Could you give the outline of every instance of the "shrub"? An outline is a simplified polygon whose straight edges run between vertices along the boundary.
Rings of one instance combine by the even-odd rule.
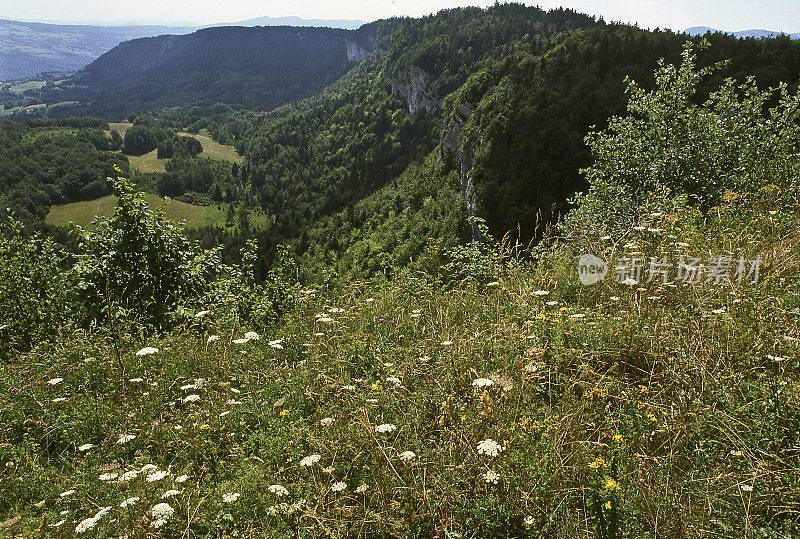
[[[100,221],[94,230],[84,234],[81,254],[75,268],[80,283],[81,295],[86,304],[89,317],[102,322],[108,315],[107,308],[113,306],[115,316],[123,314],[152,330],[170,326],[179,307],[202,305],[221,271],[225,269],[220,262],[219,249],[203,250],[187,239],[182,228],[165,218],[162,209],[150,210],[141,193],[136,193],[126,179],[118,178],[113,181],[115,194],[119,200],[113,217]]]

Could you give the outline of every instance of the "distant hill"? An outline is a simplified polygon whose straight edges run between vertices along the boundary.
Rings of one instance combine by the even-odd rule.
[[[337,79],[373,52],[380,37],[389,34],[403,22],[399,18],[365,25],[359,30],[283,26],[257,27],[219,27],[203,29],[188,35],[168,35],[127,41],[109,51],[58,87],[49,86],[42,89],[40,97],[47,102],[80,101],[83,110],[69,110],[68,114],[88,114],[116,119],[132,111],[139,112],[180,105],[220,103],[257,110],[267,110],[296,99],[312,95]]]
[[[314,19],[308,20],[297,17],[262,17],[242,21],[221,23],[203,26],[133,25],[120,26],[51,24],[47,23],[14,21],[0,19],[0,82],[31,77],[43,72],[73,72],[79,70],[122,42],[138,38],[165,35],[185,35],[205,27],[234,26],[301,26],[358,29],[365,21],[353,20],[332,20]]]
[[[326,27],[348,29],[353,30],[357,29],[366,23],[366,21],[337,19],[330,20],[322,19],[305,19],[293,16],[285,17],[278,17],[274,18],[265,16],[231,23],[209,25],[213,26],[231,25],[238,26],[295,26],[318,27]]]
[[[787,35],[792,39],[800,39],[800,33],[788,33],[777,31],[772,31],[760,29],[754,29],[735,32],[728,32],[721,30],[703,26],[699,26],[686,29],[685,33],[695,36],[699,35],[703,35],[709,32],[713,33],[717,32],[726,33],[741,38],[745,38],[749,37],[760,38],[776,37],[782,35]]]
[[[196,28],[157,26],[117,26],[111,27],[80,25],[59,25],[0,20],[0,80],[12,80],[30,77],[42,72],[55,71],[62,72],[77,71],[123,41],[144,37],[166,34],[188,34]]]

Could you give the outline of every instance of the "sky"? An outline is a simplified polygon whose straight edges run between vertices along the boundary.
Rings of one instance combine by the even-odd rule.
[[[133,23],[195,25],[237,21],[264,16],[298,16],[304,18],[373,20],[395,15],[420,16],[446,8],[473,5],[486,7],[494,1],[400,0],[233,0],[115,0],[0,0],[0,18],[34,21],[93,23]],[[759,29],[800,32],[800,2],[796,0],[581,0],[535,0],[526,4],[549,9],[561,6],[602,17],[607,21],[637,23],[644,28],[668,28],[678,31],[695,26],[707,26],[728,31]]]

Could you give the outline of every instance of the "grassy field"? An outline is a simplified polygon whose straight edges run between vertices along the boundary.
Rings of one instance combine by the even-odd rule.
[[[30,81],[27,82],[11,86],[10,91],[11,93],[22,94],[25,90],[42,88],[46,83],[45,81]]]
[[[73,223],[82,226],[88,225],[95,216],[109,216],[113,214],[116,204],[116,197],[110,195],[96,200],[71,203],[52,207],[46,218],[47,223],[63,226]],[[176,221],[184,221],[187,227],[191,228],[209,224],[217,224],[224,222],[225,214],[222,210],[218,210],[216,206],[198,206],[171,199],[165,206],[165,215]],[[155,195],[147,195],[146,200],[151,207],[158,207],[164,203],[164,199]]]
[[[143,173],[164,173],[165,169],[166,159],[158,159],[156,149],[146,154],[139,156],[127,156],[132,170],[137,170]]]
[[[217,160],[233,162],[241,164],[245,158],[239,155],[233,146],[219,144],[205,134],[192,134],[180,131],[179,135],[193,137],[200,141],[204,151],[199,156]],[[157,152],[155,150],[147,154],[140,156],[128,156],[132,169],[145,173],[155,172],[156,173],[161,173],[165,172],[165,160],[157,158]],[[106,135],[110,136],[111,131],[116,131],[124,138],[127,131],[134,124],[114,123],[109,123],[110,130],[106,131]]]
[[[96,200],[71,203],[52,207],[46,218],[47,223],[66,227],[71,222],[81,226],[88,226],[95,216],[107,217],[112,215],[116,206],[116,197],[110,195]],[[223,226],[226,220],[229,204],[221,204],[219,208],[215,205],[209,206],[199,206],[172,199],[165,205],[165,216],[177,222],[184,221],[187,228],[195,228],[208,225],[217,226]],[[268,218],[265,214],[250,214],[250,226],[256,228],[265,228],[269,225]],[[145,197],[149,205],[154,208],[160,206],[164,203],[164,199],[152,194]]]
[[[238,154],[233,146],[219,144],[208,136],[204,134],[192,134],[180,131],[179,135],[193,137],[202,143],[203,151],[201,156],[213,159],[234,162],[241,164],[245,159]]]

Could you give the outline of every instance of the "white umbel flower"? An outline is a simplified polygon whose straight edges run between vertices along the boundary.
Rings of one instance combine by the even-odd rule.
[[[136,352],[135,355],[138,356],[143,356],[155,354],[159,352],[159,349],[154,347],[144,347]]]
[[[229,492],[222,495],[222,501],[225,503],[233,503],[237,501],[240,496],[240,494],[239,493]]]
[[[491,485],[492,484],[497,485],[500,478],[500,474],[492,470],[489,470],[482,475],[486,483]]]
[[[482,441],[477,444],[477,449],[478,453],[491,457],[496,457],[503,449],[501,445],[495,441],[491,439],[487,439]]]
[[[416,454],[412,451],[407,450],[400,453],[398,456],[400,460],[407,463],[408,462],[412,461],[416,456]]]
[[[476,388],[482,388],[489,387],[494,385],[494,381],[490,379],[486,378],[480,378],[473,380],[473,381],[471,385]]]
[[[320,461],[321,455],[317,454],[313,454],[303,458],[300,462],[300,466],[305,467],[310,467]]]
[[[395,425],[391,424],[382,424],[375,427],[375,431],[379,433],[389,433],[394,431],[398,428]]]
[[[345,489],[346,489],[347,486],[345,482],[340,481],[335,483],[331,486],[331,490],[335,492],[339,492]]]
[[[285,496],[289,494],[288,490],[283,486],[281,485],[276,484],[274,485],[270,485],[268,488],[269,491],[279,497]]]

